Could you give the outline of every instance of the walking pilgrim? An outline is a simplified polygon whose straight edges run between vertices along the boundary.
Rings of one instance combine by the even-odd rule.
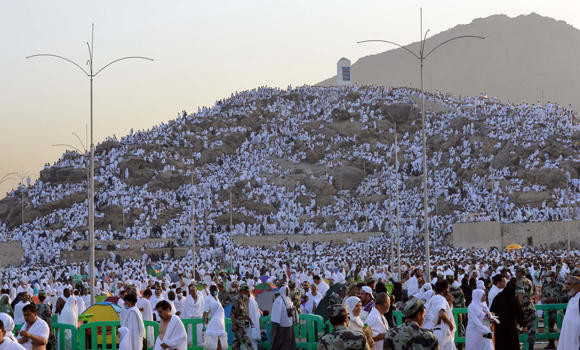
[[[168,350],[166,349],[174,350],[187,350],[187,336],[185,328],[178,316],[171,314],[171,306],[167,301],[163,300],[157,303],[155,308],[160,318],[159,333],[155,343],[154,350]]]

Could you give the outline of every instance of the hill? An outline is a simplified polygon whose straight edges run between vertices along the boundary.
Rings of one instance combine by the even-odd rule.
[[[226,247],[230,239],[230,231],[235,235],[315,234],[359,232],[394,232],[396,176],[394,129],[396,123],[399,136],[399,184],[402,234],[405,240],[419,237],[423,227],[421,118],[417,108],[417,91],[409,88],[358,87],[338,88],[304,86],[287,90],[260,88],[236,94],[196,113],[118,139],[110,138],[96,147],[96,239],[100,241],[153,238],[173,239],[177,246],[190,245],[193,230],[196,246]],[[572,111],[557,105],[513,105],[482,97],[457,98],[443,94],[429,94],[427,115],[430,221],[434,244],[444,244],[454,222],[496,220],[504,222],[522,222],[560,220],[575,216],[574,206],[580,199],[579,127]],[[61,250],[73,250],[75,241],[87,240],[85,155],[67,151],[59,160],[42,171],[39,179],[23,193],[16,189],[0,202],[0,241],[21,240],[29,261],[46,262],[58,261]]]
[[[458,35],[476,35],[485,36],[486,40],[462,39],[450,43],[434,52],[426,61],[424,73],[424,88],[429,91],[442,91],[458,95],[476,95],[483,92],[490,96],[497,96],[506,101],[536,103],[550,101],[565,105],[572,105],[576,111],[580,110],[580,101],[577,96],[580,89],[580,67],[577,63],[580,46],[580,31],[564,22],[533,13],[512,18],[504,15],[498,15],[477,19],[466,25],[459,25],[430,37],[426,41],[426,52],[448,39]],[[392,44],[366,44],[371,49],[391,49],[381,53],[361,58],[352,65],[352,80],[362,85],[406,86],[420,87],[418,61],[400,48],[392,49]],[[335,85],[336,76],[321,82],[323,86]],[[414,52],[419,52],[419,41],[407,46]],[[377,39],[390,39],[386,37]]]

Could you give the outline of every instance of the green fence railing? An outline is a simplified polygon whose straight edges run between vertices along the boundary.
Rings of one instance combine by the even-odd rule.
[[[79,336],[79,350],[100,350],[104,349],[117,350],[119,342],[118,331],[120,325],[120,321],[100,321],[98,322],[92,322],[81,325],[78,332]]]
[[[52,322],[52,330],[58,340],[58,350],[117,350],[119,342],[118,328],[121,326],[119,321],[110,321],[106,322],[94,322],[83,324],[77,329],[71,325]],[[294,326],[297,348],[312,350],[316,349],[320,338],[325,334],[333,331],[333,326],[318,315],[300,314],[300,324]],[[536,314],[536,325],[544,329],[540,332],[537,327],[536,340],[543,340],[558,339],[563,319],[563,313],[568,304],[549,304],[547,305],[536,305],[536,309],[543,312],[543,324],[539,323],[538,314]],[[198,339],[198,328],[205,329],[205,325],[201,319],[182,319],[188,336],[188,350],[203,350],[201,339]],[[264,340],[259,344],[262,349],[271,349],[271,323],[270,316],[261,317],[260,323]],[[151,331],[154,340],[158,337],[159,327],[158,322],[146,321],[144,323],[148,339]],[[467,317],[467,308],[454,308],[453,313],[455,323],[459,324],[460,315],[464,315],[465,321]],[[233,335],[231,331],[231,319],[227,318],[225,323],[230,349],[233,341]],[[403,324],[404,316],[400,311],[394,311],[393,316],[397,325]],[[520,334],[519,341],[524,344],[524,349],[528,350],[527,334]],[[455,343],[460,344],[465,343],[465,336],[455,333]],[[550,317],[555,317],[555,332],[549,326]],[[18,333],[23,325],[16,325],[13,332]],[[146,350],[153,350],[149,346]]]

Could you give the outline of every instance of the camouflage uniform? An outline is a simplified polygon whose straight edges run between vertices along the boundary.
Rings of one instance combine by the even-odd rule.
[[[534,304],[534,299],[537,293],[536,292],[534,284],[529,279],[525,277],[526,269],[520,266],[517,271],[523,274],[516,281],[516,295],[523,295],[522,301],[522,305],[521,305],[524,317],[524,323],[528,330],[528,338],[529,348],[532,349],[535,343],[536,331],[536,324],[535,320],[536,316],[536,310]]]
[[[318,346],[318,350],[344,350],[348,349],[357,350],[370,350],[366,337],[363,333],[349,330],[343,325],[335,325],[333,331],[323,336],[320,340]],[[329,316],[332,317],[344,316],[345,318],[349,315],[345,305],[341,304],[336,304],[329,307]]]
[[[52,308],[50,304],[42,303],[36,304],[37,310],[37,316],[48,324],[49,330],[50,329],[48,342],[46,346],[47,350],[50,350],[56,347],[56,339],[52,329],[52,314],[51,310]],[[45,292],[41,290],[38,295],[43,295],[47,296]]]
[[[231,348],[235,350],[244,348],[248,349],[252,349],[252,342],[248,335],[246,330],[247,326],[247,320],[249,317],[249,311],[247,305],[247,297],[244,295],[240,295],[232,301],[232,306],[231,313],[236,330],[234,332],[234,340]],[[245,290],[246,286],[242,286],[239,291]]]
[[[383,346],[383,350],[439,350],[438,338],[429,330],[421,328],[414,320],[410,320],[399,326],[398,327],[389,329],[385,338]],[[414,315],[424,303],[421,299],[412,298],[405,303],[403,307],[403,314],[407,317]]]
[[[555,273],[552,271],[548,273],[548,277],[552,277],[550,282],[546,282],[542,285],[541,294],[541,298],[542,304],[548,304],[565,303],[567,300],[567,296],[565,287],[560,283],[556,281],[555,277]],[[555,327],[556,323],[557,311],[555,310],[550,310],[546,316],[544,313],[544,317],[548,317],[549,332],[556,332]],[[549,348],[555,348],[553,339],[549,343]],[[555,301],[548,302],[547,299],[550,298],[555,298]]]
[[[294,281],[290,281],[289,286],[289,297],[292,302],[294,307],[299,314],[301,313],[301,302],[302,294],[300,290],[296,288]]]
[[[453,304],[453,308],[466,308],[465,301],[466,303],[464,294],[462,290],[459,286],[453,286],[453,275],[451,278],[447,278],[449,285],[449,292],[454,298]],[[465,336],[465,314],[459,314],[458,317],[457,331],[460,336]]]

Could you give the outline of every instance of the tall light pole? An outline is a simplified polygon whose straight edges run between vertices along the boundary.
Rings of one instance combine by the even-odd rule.
[[[53,144],[52,147],[69,147],[74,150],[80,154],[84,154],[86,161],[87,186],[87,203],[89,203],[91,198],[90,185],[90,169],[88,155],[88,151],[86,147],[88,143],[88,126],[86,126],[85,138],[85,142],[83,143],[80,137],[76,133],[72,132],[72,133],[76,138],[81,145],[81,149],[73,145],[69,144]],[[90,208],[88,204],[87,207],[88,211],[86,216],[90,216]]]
[[[360,41],[356,43],[377,42],[381,42],[395,45],[403,49],[414,57],[419,60],[420,64],[421,107],[422,115],[422,127],[423,149],[423,178],[424,186],[423,190],[424,200],[424,225],[425,247],[425,277],[428,282],[430,278],[430,257],[429,238],[428,215],[428,201],[427,197],[428,183],[428,178],[426,158],[426,134],[425,111],[425,96],[423,88],[423,70],[424,62],[435,50],[451,41],[463,38],[485,39],[484,37],[475,35],[462,35],[451,38],[442,42],[426,53],[425,52],[425,45],[428,29],[423,35],[422,24],[422,7],[420,10],[420,49],[418,54],[404,46],[392,41],[375,39]]]
[[[93,80],[98,74],[111,65],[117,62],[129,59],[144,59],[150,61],[154,59],[140,56],[129,56],[116,59],[108,63],[94,73],[94,24],[92,24],[91,39],[91,43],[86,42],[89,53],[89,58],[87,63],[89,67],[89,72],[72,60],[65,57],[53,54],[37,54],[25,57],[27,59],[37,57],[52,57],[60,59],[72,64],[82,71],[85,75],[89,77],[90,83],[90,155],[89,200],[88,204],[89,208],[88,222],[89,228],[89,248],[90,252],[89,263],[89,277],[91,300],[91,305],[95,304],[95,295],[94,291],[95,279],[94,232],[94,151],[95,151],[93,139]]]
[[[191,220],[192,220],[190,237],[191,241],[192,258],[193,268],[194,269],[193,274],[193,279],[195,279],[196,275],[196,271],[195,248],[195,219],[196,221],[195,212],[195,202],[194,179],[194,173],[192,170],[191,181],[192,200],[191,215]]]
[[[401,280],[401,263],[400,240],[400,218],[399,195],[399,174],[398,151],[398,142],[397,125],[395,121],[395,157],[396,179],[396,212],[397,220],[396,224],[397,230],[397,253],[398,273],[398,277],[399,283]]]

